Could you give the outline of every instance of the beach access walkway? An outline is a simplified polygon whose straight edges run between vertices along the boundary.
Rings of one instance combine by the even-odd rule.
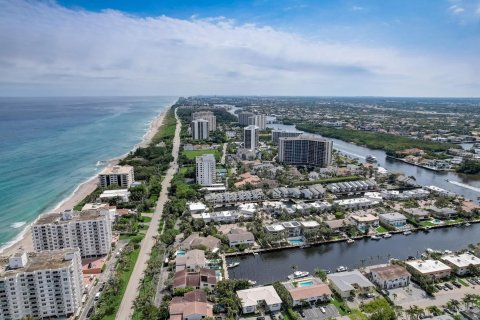
[[[158,236],[158,230],[164,205],[168,200],[168,191],[173,177],[178,170],[178,159],[180,144],[180,140],[181,122],[175,110],[176,126],[175,135],[173,141],[172,155],[174,159],[170,164],[170,166],[162,182],[162,187],[156,207],[147,231],[144,238],[140,244],[140,252],[129,281],[124,295],[118,311],[116,315],[116,320],[126,320],[131,319],[133,312],[133,305],[138,293],[138,289],[149,259],[151,251],[156,241],[154,237]]]

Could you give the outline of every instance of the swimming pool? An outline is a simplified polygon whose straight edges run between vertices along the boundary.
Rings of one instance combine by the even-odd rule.
[[[298,282],[298,287],[305,287],[312,286],[314,284],[313,281],[309,280],[308,281],[304,281]]]
[[[179,250],[175,252],[176,256],[184,256],[186,253],[186,251]]]
[[[292,244],[300,244],[304,242],[302,239],[288,239],[288,242]]]

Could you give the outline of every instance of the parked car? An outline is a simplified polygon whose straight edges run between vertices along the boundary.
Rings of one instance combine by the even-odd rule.
[[[324,307],[322,306],[320,309],[322,313],[326,313],[326,311]]]
[[[438,284],[436,284],[435,287],[437,290],[442,290],[443,288],[444,287]]]
[[[445,286],[446,287],[451,290],[453,290],[454,289],[452,285],[450,283],[446,283],[444,284]]]
[[[86,315],[86,318],[90,318],[90,317],[93,313],[94,309],[93,305],[88,311]]]
[[[299,313],[303,319],[305,316],[305,314],[303,310],[300,310]]]
[[[452,283],[455,287],[460,288],[461,286],[461,284],[455,281],[452,282]]]

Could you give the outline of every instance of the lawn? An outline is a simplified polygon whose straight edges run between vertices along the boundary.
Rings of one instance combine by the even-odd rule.
[[[142,216],[142,222],[147,223],[151,222],[152,218],[151,216]]]
[[[435,224],[429,221],[423,221],[418,223],[421,224],[419,225],[426,227],[436,226]]]
[[[109,309],[113,309],[113,312],[109,312],[109,314],[106,314],[101,317],[102,320],[114,320],[127,286],[135,264],[140,252],[140,248],[139,248],[132,251],[127,257],[125,268],[120,270],[117,270],[119,275],[119,289],[118,294],[109,297],[108,301],[104,302],[105,296],[109,292],[104,292],[99,302],[99,308],[102,308],[102,302],[110,304],[109,305]]]
[[[345,302],[340,299],[336,296],[334,297],[332,297],[331,303],[337,308],[339,312],[342,316],[350,314],[351,310],[349,308],[345,303]]]
[[[215,149],[211,149],[213,150],[207,149],[209,150],[186,150],[181,153],[186,156],[189,160],[194,160],[196,156],[198,156],[206,154],[212,154],[214,155],[216,159],[220,157],[220,153]]]
[[[461,284],[464,286],[469,287],[469,284],[464,280],[460,278],[455,279]]]
[[[379,233],[386,233],[390,231],[382,226],[380,226],[376,228],[376,231]]]
[[[352,320],[368,320],[368,317],[359,310],[357,309],[352,309],[350,314],[347,316]]]

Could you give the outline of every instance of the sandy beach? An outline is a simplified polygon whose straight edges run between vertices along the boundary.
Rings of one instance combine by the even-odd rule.
[[[60,212],[68,209],[72,209],[75,205],[96,189],[97,185],[97,176],[94,176],[76,188],[74,192],[68,197],[59,203],[51,212]],[[19,235],[19,236],[10,243],[1,248],[0,249],[0,254],[4,256],[12,254],[18,250],[33,251],[33,244],[30,223]],[[146,147],[150,143],[162,124],[168,108],[166,108],[154,118],[151,122],[148,130],[143,137],[142,141],[133,148]],[[126,155],[109,160],[109,165],[113,165]]]

